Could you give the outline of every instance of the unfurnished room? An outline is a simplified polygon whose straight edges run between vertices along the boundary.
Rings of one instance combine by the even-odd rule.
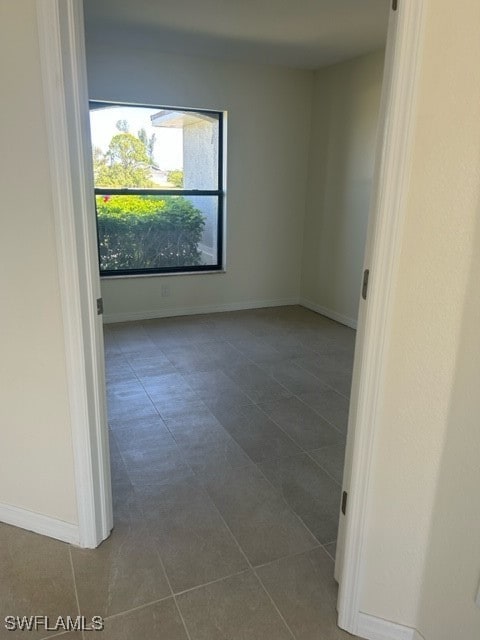
[[[443,0],[439,13],[428,0],[279,0],[24,0],[0,4],[1,74],[8,96],[2,108],[4,218],[5,298],[1,418],[0,517],[0,638],[98,637],[114,640],[452,640],[474,640],[480,633],[480,523],[476,512],[466,534],[461,509],[479,480],[475,354],[480,352],[475,334],[478,188],[478,121],[473,106],[480,97],[480,82],[463,63],[478,51],[478,7],[469,0],[460,0],[457,13]],[[449,128],[455,108],[468,133]],[[463,545],[454,554],[447,540]]]

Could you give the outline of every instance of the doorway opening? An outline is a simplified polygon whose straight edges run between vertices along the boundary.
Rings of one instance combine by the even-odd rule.
[[[223,508],[219,506],[222,501],[220,497],[215,500],[209,495],[208,486],[208,470],[204,470],[202,473],[204,474],[204,480],[202,480],[203,484],[198,489],[202,496],[206,496],[208,495],[213,505],[213,512],[211,510],[212,518],[214,514],[217,514],[213,517],[220,519],[225,527],[226,531],[235,539],[237,551],[240,553],[241,558],[243,558],[242,562],[239,559],[238,562],[238,566],[239,568],[244,561],[247,565],[247,569],[240,568],[229,575],[229,579],[231,578],[233,583],[235,582],[234,578],[236,579],[239,574],[243,576],[245,572],[251,571],[255,576],[257,580],[259,579],[257,574],[259,574],[261,569],[265,566],[271,567],[273,563],[282,561],[280,558],[264,565],[256,565],[252,564],[252,560],[249,558],[248,554],[238,539],[233,533],[233,526],[226,517],[227,511],[228,511],[229,501],[225,500]],[[257,332],[262,331],[261,327],[265,328],[261,319],[261,315],[266,312],[259,311],[257,312],[244,312],[245,314],[241,321],[241,325],[240,329],[247,330],[253,337],[253,344],[249,338],[248,342],[250,342],[250,346],[244,345],[239,345],[243,347],[243,351],[234,345],[230,345],[236,349],[236,352],[246,356],[250,361],[248,366],[254,365],[258,367],[259,362],[257,364],[252,356],[258,359],[258,356],[254,354],[259,352],[257,351],[262,348],[258,343],[262,344],[266,341],[262,341],[261,336],[261,332],[259,336]],[[189,495],[190,486],[188,482],[188,477],[183,479],[187,481],[184,486],[186,491],[179,497],[179,495],[176,495],[173,501],[176,507],[179,503],[181,498],[183,498],[185,507],[181,512],[181,517],[185,517],[188,512],[189,515],[188,522],[193,522],[197,516],[201,524],[200,529],[205,534],[205,528],[201,519],[204,515],[205,511],[202,506],[200,500],[192,499],[191,493]],[[281,612],[278,602],[280,602],[282,597],[288,598],[288,594],[285,594],[285,592],[277,594],[275,598],[265,585],[265,582],[268,581],[266,576],[264,580],[260,580],[261,584],[258,581],[254,583],[258,588],[259,584],[260,584],[267,599],[265,600],[267,609],[271,612],[272,611],[271,607],[273,606],[273,609],[280,618],[283,624],[287,625],[287,629],[290,629],[290,633],[292,633],[291,628],[294,622],[289,622],[287,619],[287,615]],[[120,480],[119,485],[122,485],[125,492],[124,496],[126,498],[122,502],[124,508],[123,512],[118,510],[119,515],[117,518],[117,522],[121,522],[122,518],[124,518],[124,521],[131,524],[127,524],[127,529],[132,523],[131,516],[135,514],[137,507],[132,501],[136,500],[134,499],[135,490],[133,490],[133,495],[131,491],[133,483],[129,477],[129,482],[123,483]],[[222,384],[220,381],[219,383],[215,382],[215,385],[219,390],[218,396],[221,400],[231,398],[229,399],[242,397],[241,395],[235,388],[235,394],[230,385],[225,386],[225,382]],[[231,582],[226,582],[220,586],[213,587],[212,584],[216,585],[220,583],[222,579],[214,579],[214,580],[204,584],[205,587],[209,587],[208,592],[210,594],[210,587],[214,590],[218,597],[224,597],[228,590],[231,586]],[[170,594],[174,601],[175,601],[183,595],[183,592],[175,592],[173,587],[168,576],[168,569],[163,574],[165,580],[165,584],[161,585],[155,584],[152,588],[158,596],[157,588],[161,591],[166,584],[168,589],[170,590]],[[178,544],[179,539],[181,538],[182,534],[186,529],[186,522],[184,519],[181,525],[175,526],[174,525],[171,531],[172,534],[170,538],[174,544]],[[198,398],[198,393],[195,391],[205,392],[204,395],[208,395],[206,392],[206,387],[203,381],[206,377],[201,375],[195,379],[193,386],[189,385],[191,390]],[[168,550],[170,550],[172,559],[178,556],[178,554],[175,546],[171,547],[170,548],[167,543],[167,551],[163,551],[163,557],[160,551],[160,560],[165,570],[166,568],[166,563],[165,559],[169,554]],[[133,393],[128,397],[130,391],[126,390],[124,395],[124,399],[128,399],[128,403],[130,407],[140,407],[140,403],[137,403],[136,394],[137,389],[133,389]],[[215,547],[216,549],[215,553],[223,549],[225,552],[225,556],[224,560],[227,562],[232,562],[234,567],[237,560],[232,560],[232,558],[229,554],[229,545],[225,542],[224,546],[222,546],[222,543]],[[288,308],[284,310],[285,312],[293,315],[306,313],[310,317],[310,312],[306,312],[302,310],[295,306],[290,306],[286,304],[287,300],[284,300],[283,306]],[[138,348],[138,344],[142,342],[144,335],[145,329],[139,332],[134,328],[132,337],[131,344],[135,344]],[[252,581],[251,582],[250,577],[253,581],[253,576],[251,574],[247,581],[249,584],[244,585],[239,587],[237,583],[236,583],[235,589],[239,588],[243,589],[244,587],[247,593],[245,602],[249,602],[248,601],[247,595],[252,592],[252,588],[255,592]],[[275,375],[278,377],[280,375],[279,371],[275,365],[275,361],[269,363],[273,366],[272,367],[269,374],[272,378],[282,386],[287,388],[287,385],[280,382],[276,380]],[[149,326],[149,330],[156,324],[163,322],[168,325],[169,320],[160,321],[152,320],[148,324],[148,318],[146,318],[141,322]],[[274,586],[279,584],[279,573],[275,573],[272,569],[271,584],[274,585],[270,588],[273,590]],[[204,328],[206,334],[213,329],[210,323],[211,318],[205,317],[203,319],[206,326]],[[188,327],[188,322],[182,323],[182,339],[192,329]],[[172,437],[175,442],[175,447],[180,446],[178,441],[174,436],[173,438],[172,430],[167,427],[168,432],[166,435],[168,440],[170,436]],[[164,514],[168,513],[169,503],[171,507],[171,502],[169,502],[168,497],[163,503],[162,509],[164,510]],[[164,362],[165,366],[168,368],[170,365],[176,368],[179,367],[167,356],[168,363]],[[209,549],[209,542],[211,542],[211,538],[208,536],[206,536],[205,543],[205,550],[208,551]],[[177,315],[183,315],[192,311],[188,308],[184,307],[178,307],[177,310],[182,308],[184,314],[177,313]],[[252,330],[248,329],[249,313],[254,319],[253,325],[250,326]],[[110,346],[115,350],[118,346],[118,342],[115,337]],[[79,138],[82,138],[85,132],[79,127],[77,122],[77,126]],[[191,470],[195,474],[192,468],[192,464],[187,462],[187,477]],[[224,308],[222,309],[220,304],[216,309],[210,310],[215,312],[222,311],[227,311],[228,309]],[[207,360],[214,354],[215,349],[213,349],[212,353],[209,353],[207,348],[207,353],[202,355],[206,356]],[[156,413],[161,419],[164,424],[167,419],[162,417],[162,413],[157,410]],[[239,525],[239,530],[241,531],[242,524],[245,522],[245,519],[238,518]],[[131,371],[135,371],[133,364],[133,362],[128,361],[128,366]],[[226,451],[223,445],[220,448],[220,455],[226,455]],[[146,540],[151,540],[153,545],[155,543],[150,536],[150,533],[143,538]],[[230,484],[232,491],[239,488],[235,483]],[[176,385],[173,385],[171,391],[168,395],[172,395],[177,387]],[[146,507],[144,507],[144,513],[149,511],[150,507],[147,501]],[[141,477],[141,464],[136,466],[139,473],[139,477]],[[275,326],[278,323],[282,324],[282,320],[278,318],[274,321]],[[345,624],[345,628],[354,629],[354,626],[350,624]],[[235,518],[238,514],[236,512],[232,514],[232,524],[235,520]],[[161,536],[166,536],[168,537],[166,532],[163,530],[158,534]],[[191,402],[196,402],[194,395],[193,394],[189,397]],[[254,487],[251,492],[257,496],[262,494],[255,491]],[[165,522],[164,518],[162,516],[160,526],[164,526]],[[277,423],[280,419],[279,417],[277,420],[273,420],[275,426],[280,427]],[[187,606],[186,604],[185,609],[182,613],[185,616],[187,616]],[[280,352],[278,346],[273,346],[273,348],[276,352]],[[268,481],[273,490],[275,482]],[[127,345],[126,352],[134,353]],[[287,377],[291,379],[292,374],[291,371],[287,373]],[[305,379],[304,373],[298,374],[297,370],[296,372],[300,377]],[[237,468],[242,469],[248,468],[249,465],[245,465]],[[155,406],[155,402],[151,402],[152,400],[148,393],[146,394],[150,399],[151,404]],[[258,314],[260,317],[260,329],[258,323],[259,318],[254,317]],[[119,326],[113,331],[120,331],[123,329]],[[207,371],[198,371],[199,374],[210,373]],[[222,489],[228,486],[226,481],[224,485],[220,485]],[[108,499],[107,492],[103,490],[103,495]],[[312,374],[316,379],[320,380],[319,375]],[[193,510],[188,511],[189,505],[193,505]],[[261,477],[267,482],[267,478],[265,474]],[[188,390],[185,386],[184,393],[188,395]],[[329,426],[333,428],[333,425],[326,420],[326,422]],[[301,322],[309,323],[308,322],[305,317]],[[276,306],[280,307],[278,299],[276,301]],[[298,300],[306,305],[306,300]],[[298,422],[293,421],[288,424],[298,424]],[[121,367],[117,368],[117,373],[121,373],[120,372]],[[123,548],[128,547],[128,537],[126,540],[127,544]],[[112,318],[118,320],[123,318],[117,316],[116,318]],[[281,411],[281,416],[285,416],[285,412]],[[162,574],[154,572],[156,576],[160,576]],[[195,511],[195,506],[199,506],[200,505],[199,509]],[[257,307],[260,307],[259,301],[257,299]],[[146,364],[143,361],[140,366],[142,367]],[[142,385],[143,391],[146,391],[145,387],[146,386]],[[203,437],[201,444],[202,444],[206,441]],[[277,514],[278,512],[275,508],[273,513]],[[271,330],[270,328],[267,332],[267,334],[270,334]],[[287,400],[292,397],[287,395],[286,398]],[[126,462],[120,455],[121,461]],[[168,591],[165,598],[169,598]],[[276,623],[272,623],[272,627],[273,629]],[[332,320],[324,321],[325,322],[330,323]],[[177,330],[173,329],[175,336]],[[191,352],[186,356],[191,357]],[[199,359],[202,360],[202,357],[200,353]],[[210,343],[207,339],[204,343]],[[223,340],[223,342],[229,342],[229,340]],[[283,431],[284,435],[286,427],[284,427]],[[174,462],[174,467],[176,470],[177,467]],[[380,295],[377,289],[377,296]],[[245,342],[240,339],[238,342]],[[333,391],[337,391],[332,387],[331,387]],[[227,403],[227,413],[229,408]],[[125,433],[127,433],[128,429],[125,429]],[[151,590],[147,592],[151,595]],[[187,596],[185,596],[185,600],[188,600]],[[280,317],[282,312],[279,310]],[[289,506],[285,499],[284,502]],[[306,527],[308,530],[308,526],[303,523]],[[146,576],[150,575],[147,571]],[[288,302],[293,302],[292,300],[288,300]],[[170,375],[169,373],[165,373],[165,375]],[[139,409],[140,413],[142,412],[142,409]],[[300,525],[300,522],[297,518],[297,521]],[[266,611],[265,609],[265,614],[268,618]],[[316,311],[322,310],[317,308]],[[244,394],[249,397],[248,393]],[[281,401],[285,400],[284,396]],[[320,466],[316,466],[321,469],[321,464]],[[221,601],[218,599],[217,604]],[[373,293],[375,293],[375,289],[373,289]],[[308,349],[308,345],[306,345],[307,351]],[[231,351],[230,351],[230,358],[232,353]],[[220,378],[224,380],[222,375]],[[166,413],[166,409],[164,409],[164,413]],[[199,471],[197,475],[201,475]],[[281,473],[279,477],[281,481]],[[165,489],[160,487],[162,491]],[[240,536],[239,532],[236,536]],[[278,633],[276,637],[280,637]],[[122,351],[121,346],[119,351]],[[292,377],[295,378],[295,373]],[[287,541],[289,536],[286,536]],[[375,270],[373,273],[375,277]],[[212,413],[210,409],[209,408],[209,412]],[[274,619],[278,622],[277,618]],[[87,208],[85,205],[85,211]],[[180,288],[183,285],[179,285]],[[200,314],[204,316],[206,314]],[[162,333],[165,331],[162,329]],[[344,330],[340,330],[341,333]],[[306,369],[306,370],[308,374],[308,369]],[[177,375],[174,372],[173,375]],[[293,384],[290,381],[289,384]],[[323,447],[319,447],[320,450]],[[301,516],[299,520],[302,520]],[[179,574],[182,574],[181,570]],[[147,499],[148,495],[146,492]],[[266,271],[268,274],[268,269]],[[271,301],[266,301],[271,303]],[[107,337],[107,342],[109,339]],[[288,345],[283,345],[288,347]],[[310,460],[312,458],[309,456]],[[195,589],[196,593],[198,591]],[[205,312],[205,309],[202,310]],[[185,424],[185,421],[182,423]],[[137,379],[139,379],[137,375]],[[239,557],[237,554],[237,558]],[[265,572],[267,571],[265,568]],[[357,474],[358,476],[358,469]],[[247,487],[248,489],[248,482]],[[241,392],[241,386],[240,389]]]

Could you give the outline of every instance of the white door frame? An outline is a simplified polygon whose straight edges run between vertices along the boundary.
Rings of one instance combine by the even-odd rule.
[[[72,432],[78,524],[78,544],[83,547],[94,548],[109,535],[112,527],[112,508],[108,435],[106,420],[102,317],[97,314],[97,299],[101,298],[95,223],[92,158],[90,147],[88,97],[83,21],[83,6],[81,0],[36,0],[40,55],[47,127],[59,280],[65,342],[66,370]]]
[[[359,315],[343,489],[348,495],[346,516],[340,516],[340,534],[336,565],[336,575],[339,579],[338,622],[340,627],[362,637],[385,637],[361,611],[361,602],[369,504],[370,475],[372,464],[372,455],[383,399],[385,361],[391,326],[393,291],[399,275],[398,269],[405,216],[406,201],[411,169],[418,79],[422,60],[427,0],[399,0],[397,11],[392,10],[390,17],[381,105],[371,211],[369,220],[364,268],[370,271],[367,301],[360,301]],[[397,633],[387,637],[411,637],[409,631],[397,628]]]
[[[101,318],[97,315],[96,300],[100,293],[88,116],[88,105],[82,0],[36,0],[38,16],[40,51],[49,143],[59,273],[65,338],[66,364],[72,427],[80,546],[95,547],[107,537],[112,527],[110,468],[105,406],[103,352]],[[409,182],[417,81],[420,65],[427,0],[399,0],[399,7],[390,20],[389,43],[380,118],[383,123],[376,162],[373,201],[365,266],[371,271],[367,303],[360,304],[359,329],[361,348],[356,351],[351,415],[349,421],[349,445],[351,449],[351,466],[346,471],[344,486],[348,492],[347,516],[343,520],[344,540],[338,608],[340,626],[354,634],[360,631],[363,562],[366,539],[366,516],[368,512],[371,462],[382,394],[385,348],[391,320],[392,293],[397,277],[405,208],[405,196]]]

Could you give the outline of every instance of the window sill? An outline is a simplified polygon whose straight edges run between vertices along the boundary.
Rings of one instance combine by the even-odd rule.
[[[144,278],[149,278],[187,276],[198,276],[214,274],[225,274],[227,269],[223,268],[223,269],[196,271],[161,273],[130,274],[125,274],[100,276],[100,280],[117,280],[121,279]]]

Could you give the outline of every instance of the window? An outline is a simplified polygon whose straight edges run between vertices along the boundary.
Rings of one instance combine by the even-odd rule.
[[[223,120],[220,112],[118,104],[91,101],[90,116],[93,156],[100,272],[102,276],[211,271],[222,269],[223,175],[222,156]]]

